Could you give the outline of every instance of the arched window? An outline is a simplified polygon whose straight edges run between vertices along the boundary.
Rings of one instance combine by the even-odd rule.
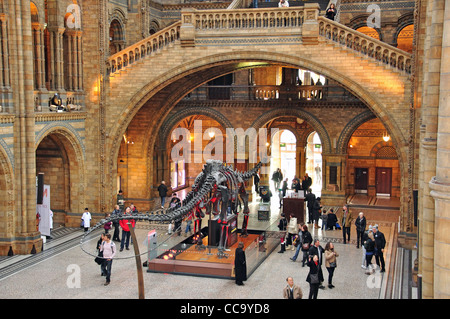
[[[378,40],[380,40],[380,38],[379,34],[376,29],[367,26],[363,26],[356,29],[356,31],[363,33],[368,36],[369,36]]]
[[[125,40],[124,31],[122,26],[120,22],[116,19],[113,19],[110,25],[109,34],[109,44],[110,54],[112,55],[120,51],[124,48],[125,44]]]
[[[414,25],[413,24],[409,25],[408,25],[401,29],[397,36],[397,48],[398,48],[407,52],[412,53],[413,45],[414,29]]]

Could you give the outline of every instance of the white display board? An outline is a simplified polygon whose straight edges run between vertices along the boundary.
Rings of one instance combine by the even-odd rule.
[[[38,213],[40,217],[39,226],[39,230],[41,234],[46,236],[50,236],[50,231],[52,227],[53,214],[50,209],[50,185],[44,185],[43,196],[43,200],[42,204],[38,204],[37,207],[37,213]]]

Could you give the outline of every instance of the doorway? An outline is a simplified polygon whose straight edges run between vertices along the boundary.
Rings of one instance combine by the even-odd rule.
[[[354,184],[355,189],[355,193],[360,193],[367,194],[368,184],[368,168],[355,168],[355,180]]]
[[[391,196],[392,176],[392,168],[377,167],[376,170],[376,194],[379,195],[387,196]]]

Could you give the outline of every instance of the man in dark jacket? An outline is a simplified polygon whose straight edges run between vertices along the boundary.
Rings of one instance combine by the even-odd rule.
[[[312,209],[312,219],[315,223],[314,227],[317,229],[321,227],[318,226],[319,218],[322,208],[321,202],[321,198],[319,197],[318,196],[314,202]]]
[[[363,236],[366,229],[366,219],[363,213],[364,212],[360,212],[358,217],[357,217],[355,222],[357,234],[357,248],[359,248],[359,245],[361,239],[361,245],[363,245]]]
[[[304,192],[304,196],[306,196],[308,190],[311,186],[312,185],[312,181],[311,177],[309,177],[308,173],[306,173],[303,180],[302,181],[302,188]]]
[[[164,208],[165,198],[167,194],[168,190],[167,186],[165,185],[165,181],[162,181],[158,188],[159,195],[161,199],[161,208]]]
[[[386,243],[385,237],[383,233],[378,230],[378,225],[373,226],[373,232],[375,240],[375,259],[378,266],[380,267],[380,262],[381,264],[381,271],[379,272],[385,272],[385,263],[383,254]]]
[[[274,185],[275,191],[278,191],[280,187],[280,184],[283,179],[283,175],[280,168],[279,168],[273,173],[272,177],[272,181],[274,181]]]
[[[316,200],[316,198],[315,194],[313,194],[311,189],[308,189],[308,193],[306,194],[305,199],[307,201],[308,215],[308,223],[312,223],[313,218],[312,217],[312,212],[315,200]]]
[[[259,171],[254,175],[253,181],[255,186],[255,190],[258,195],[259,193],[259,184],[260,180]]]
[[[117,218],[113,223],[114,227],[113,241],[121,242],[119,241],[121,241],[119,237],[120,229],[119,230],[120,226],[119,221]],[[122,211],[121,210],[119,205],[116,205],[114,210],[111,214],[111,218],[116,217],[118,217]]]

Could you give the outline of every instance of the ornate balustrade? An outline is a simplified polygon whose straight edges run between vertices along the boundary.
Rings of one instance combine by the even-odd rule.
[[[215,10],[187,10],[182,13],[182,21],[190,21],[194,26],[196,30],[219,30],[254,29],[271,28],[300,27],[304,21],[304,7],[297,7],[295,8],[277,8],[255,9],[237,9]]]
[[[367,57],[384,63],[399,71],[411,74],[412,58],[410,54],[324,17],[319,17],[319,4],[305,4],[305,7],[278,8],[197,10],[192,8],[182,10],[180,21],[140,41],[113,55],[106,61],[108,75],[113,74],[146,57],[154,54],[178,41],[182,47],[195,46],[197,38],[239,35],[243,36],[248,35],[247,31],[252,31],[256,35],[264,36],[269,29],[285,30],[286,33],[299,32],[304,45],[317,45],[320,37],[327,39]]]
[[[358,101],[358,99],[339,86],[317,85],[298,85],[294,86],[274,85],[251,85],[247,86],[243,85],[205,85],[191,92],[186,98],[192,100],[237,100],[258,101],[269,100],[273,101],[277,100],[282,101],[320,101]]]
[[[352,29],[324,17],[319,17],[319,34],[327,39],[346,47],[363,55],[381,62],[401,71],[411,74],[412,62],[412,57],[410,53],[404,51]]]
[[[142,59],[147,56],[149,56],[172,44],[180,38],[180,33],[181,21],[175,23],[140,41],[109,57],[107,61],[107,74],[109,75],[119,71],[124,68]]]

